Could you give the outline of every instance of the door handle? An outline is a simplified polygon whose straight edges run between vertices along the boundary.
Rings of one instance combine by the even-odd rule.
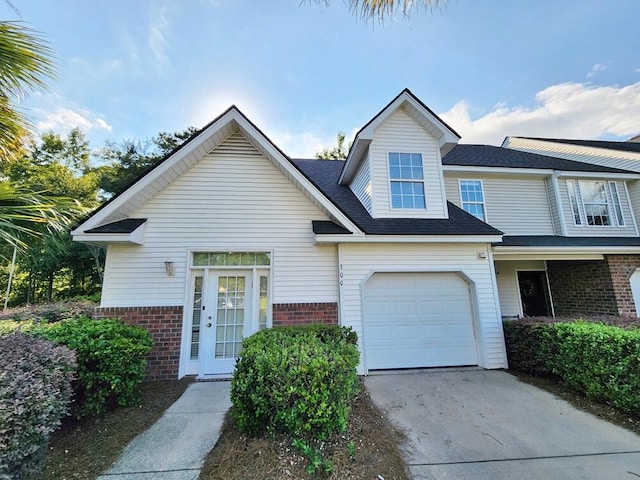
[[[207,327],[211,327],[213,325],[211,323],[207,323]]]

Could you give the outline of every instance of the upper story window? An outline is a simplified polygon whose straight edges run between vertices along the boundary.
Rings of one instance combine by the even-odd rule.
[[[482,181],[478,180],[461,180],[459,182],[460,195],[462,208],[469,213],[482,221],[486,221],[483,187]]]
[[[620,197],[616,182],[593,181],[579,180],[568,180],[567,185],[570,204],[575,225],[580,226],[584,225],[591,226],[614,226],[614,220],[618,226],[625,226],[624,218],[621,206]]]
[[[401,153],[389,152],[389,173],[391,197],[391,208],[416,209],[426,209],[422,155],[418,153]]]

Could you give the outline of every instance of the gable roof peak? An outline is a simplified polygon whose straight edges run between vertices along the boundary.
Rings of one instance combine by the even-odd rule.
[[[428,107],[408,88],[405,88],[358,131],[352,144],[339,179],[339,183],[344,185],[350,182],[368,149],[374,135],[375,130],[394,113],[401,108],[418,123],[431,132],[436,139],[442,156],[446,155],[460,140],[461,136]]]

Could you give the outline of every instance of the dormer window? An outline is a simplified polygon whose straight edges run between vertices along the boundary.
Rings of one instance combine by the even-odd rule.
[[[426,209],[422,155],[418,153],[403,153],[391,152],[388,154],[389,164],[389,172],[391,199],[391,206],[395,209]]]
[[[624,217],[621,206],[620,198],[616,182],[593,181],[581,180],[567,180],[568,194],[575,226],[613,226],[615,220],[618,226],[625,226]]]

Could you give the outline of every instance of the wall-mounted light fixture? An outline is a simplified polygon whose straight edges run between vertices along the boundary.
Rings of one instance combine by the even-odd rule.
[[[167,275],[170,276],[174,276],[175,274],[175,267],[174,262],[170,259],[168,259],[164,262],[165,266],[165,270]]]

